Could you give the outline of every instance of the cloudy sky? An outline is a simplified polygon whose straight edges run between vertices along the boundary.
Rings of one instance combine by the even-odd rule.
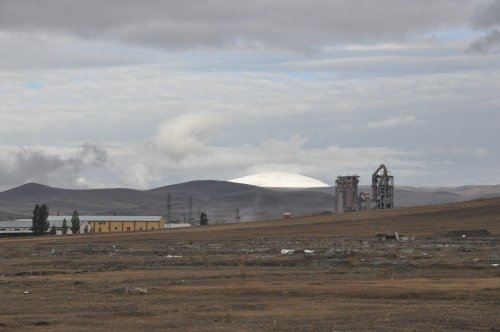
[[[144,189],[198,179],[225,180],[266,171],[296,172],[333,184],[338,174],[360,174],[365,185],[380,163],[385,163],[395,176],[397,185],[434,186],[500,183],[500,0],[479,0],[254,0],[106,0],[0,0],[0,190],[31,182],[69,188],[130,187]]]

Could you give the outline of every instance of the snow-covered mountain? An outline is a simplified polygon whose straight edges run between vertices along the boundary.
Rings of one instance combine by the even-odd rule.
[[[269,188],[306,188],[329,187],[329,185],[317,179],[294,173],[280,172],[269,172],[265,173],[260,173],[230,180],[229,182],[245,184]]]

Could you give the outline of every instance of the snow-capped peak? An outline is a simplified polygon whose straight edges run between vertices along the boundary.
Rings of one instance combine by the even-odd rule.
[[[306,188],[325,187],[329,187],[329,185],[319,180],[313,178],[298,174],[294,173],[278,172],[268,172],[266,173],[261,173],[242,177],[230,180],[228,181],[230,182],[246,184],[263,187],[267,187],[296,188]]]

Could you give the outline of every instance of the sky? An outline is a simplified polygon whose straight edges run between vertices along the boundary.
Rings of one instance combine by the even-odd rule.
[[[253,0],[104,0],[0,0],[0,191],[31,182],[66,188],[126,187],[144,189],[200,179],[226,180],[262,172],[290,172],[310,176],[332,185],[338,175],[359,174],[361,183],[368,184],[379,164],[384,163],[395,178],[396,185],[429,186],[500,184],[500,0]]]

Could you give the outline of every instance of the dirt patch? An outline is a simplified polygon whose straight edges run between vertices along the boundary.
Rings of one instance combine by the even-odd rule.
[[[487,202],[474,202],[454,206],[347,214],[262,223],[212,226],[161,232],[19,239],[0,239],[1,266],[0,277],[0,329],[35,328],[58,331],[79,330],[163,331],[168,330],[193,331],[366,331],[428,331],[487,330],[498,325],[498,307],[500,299],[500,236],[490,234],[500,234],[500,199],[497,205]],[[375,233],[397,232],[401,234],[416,234],[414,241],[377,241]],[[281,255],[281,249],[295,250],[294,255]],[[51,248],[62,256],[48,255]],[[303,249],[314,250],[313,254],[304,254]],[[459,235],[443,237],[446,232]]]
[[[22,271],[14,273],[13,276],[45,276],[52,275],[64,274],[67,272],[63,271]],[[12,275],[10,275],[8,276],[12,276]]]

